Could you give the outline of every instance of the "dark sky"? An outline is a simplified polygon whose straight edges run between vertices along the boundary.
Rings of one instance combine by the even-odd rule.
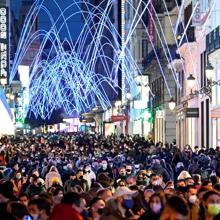
[[[73,0],[44,0],[44,5],[52,15],[54,20],[56,20],[60,15],[61,14],[59,9],[57,5],[59,5],[60,9],[63,11],[70,5],[73,3]],[[83,25],[80,14],[77,14],[70,18],[67,22],[68,27],[71,35],[72,40],[76,40],[78,37],[82,29]],[[39,15],[39,28],[46,29],[44,30],[49,30],[51,26],[51,23],[48,16],[47,15],[43,10]],[[27,0],[10,0],[11,6],[17,18],[19,17],[20,8],[22,4],[22,2]],[[66,18],[70,16],[74,13],[80,10],[80,9],[75,6],[73,6],[64,13],[65,18]],[[68,38],[69,40],[68,33],[66,27],[66,26],[63,27],[60,33],[60,38],[63,39]],[[58,29],[61,25],[63,21],[61,18],[57,24]],[[34,0],[29,1],[34,3]]]

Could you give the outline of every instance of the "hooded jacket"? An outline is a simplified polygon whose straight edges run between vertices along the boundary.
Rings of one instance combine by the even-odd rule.
[[[56,167],[55,166],[51,166],[50,170],[49,171],[46,176],[45,181],[45,185],[46,189],[50,188],[53,184],[54,181],[59,182],[59,184],[62,186],[63,185],[60,174],[59,173]]]

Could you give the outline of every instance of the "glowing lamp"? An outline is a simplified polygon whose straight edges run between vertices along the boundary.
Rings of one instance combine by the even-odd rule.
[[[174,100],[172,96],[169,102],[169,107],[172,112],[174,110],[176,106],[176,102]]]
[[[187,79],[189,88],[192,89],[194,87],[195,83],[195,78],[191,73]]]
[[[211,81],[213,79],[214,73],[214,69],[210,63],[208,62],[206,69],[206,76],[209,81]]]
[[[126,98],[129,100],[131,100],[132,96],[130,92],[129,91],[126,95]]]

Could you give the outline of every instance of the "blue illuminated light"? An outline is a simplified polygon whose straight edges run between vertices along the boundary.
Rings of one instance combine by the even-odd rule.
[[[55,21],[51,13],[44,5],[44,0],[36,0],[32,6],[25,20],[25,24],[20,37],[15,57],[10,76],[11,83],[19,67],[27,55],[32,44],[41,38],[39,49],[30,65],[30,83],[29,106],[27,111],[34,113],[36,117],[49,118],[54,110],[61,108],[70,116],[75,111],[79,113],[88,111],[98,104],[106,111],[112,104],[105,87],[110,88],[115,95],[120,88],[124,97],[125,90],[137,86],[134,79],[142,73],[128,45],[132,40],[132,35],[140,22],[143,23],[144,28],[152,46],[153,51],[155,52],[157,61],[167,89],[170,95],[171,95],[162,66],[156,52],[155,44],[151,40],[147,28],[142,20],[143,13],[148,10],[148,6],[149,2],[144,1],[140,1],[137,9],[133,8],[132,1],[123,0],[123,5],[122,10],[123,14],[122,29],[122,37],[115,26],[110,19],[110,14],[114,4],[112,0],[103,0],[97,7],[86,1],[75,0],[66,8],[62,10],[56,0],[52,0],[61,13]],[[70,41],[71,35],[68,20],[80,15],[84,21],[84,26],[76,42]],[[34,33],[31,31],[35,21],[41,10],[46,13],[51,24],[50,30],[39,29]],[[129,30],[125,31],[125,4],[128,4],[134,11],[134,17]],[[170,60],[170,53],[165,36],[162,33],[162,39],[159,35],[159,41],[161,42],[163,51],[169,51],[165,59]],[[118,84],[118,73],[120,70],[123,75],[122,89]],[[67,33],[67,39],[61,42],[60,33],[65,29]],[[178,87],[180,86],[177,78],[175,69],[172,69],[173,76]],[[145,6],[141,14],[138,12],[142,2]],[[156,33],[158,37],[161,30],[155,24]],[[113,56],[108,56],[107,51],[112,51]],[[102,73],[97,70],[101,64]],[[86,10],[81,7],[83,2]],[[48,43],[52,46],[46,49]],[[121,38],[122,44],[117,40]],[[107,7],[102,7],[104,2]],[[63,24],[58,27],[58,22]],[[64,47],[70,48],[66,51]],[[73,11],[73,13],[68,12]]]

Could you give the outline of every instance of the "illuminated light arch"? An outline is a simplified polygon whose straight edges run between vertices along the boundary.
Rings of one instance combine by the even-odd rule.
[[[111,102],[104,88],[107,84],[116,94],[118,89],[124,89],[119,87],[117,77],[117,72],[122,71],[124,79],[130,88],[136,86],[134,78],[141,72],[128,46],[132,35],[138,23],[142,22],[149,38],[168,92],[171,94],[162,66],[156,52],[155,44],[151,40],[147,28],[142,20],[143,13],[148,10],[148,6],[149,2],[140,1],[137,9],[133,8],[135,15],[129,31],[127,35],[122,37],[123,43],[121,46],[118,41],[121,37],[114,25],[109,18],[109,14],[112,7],[112,0],[103,0],[99,6],[94,6],[88,2],[73,0],[73,3],[62,11],[56,0],[53,0],[60,12],[59,16],[55,21],[50,12],[44,5],[44,0],[36,0],[30,10],[26,18],[19,42],[10,77],[10,83],[16,74],[17,67],[21,64],[31,45],[36,39],[43,38],[38,52],[30,66],[31,71],[30,76],[30,94],[29,111],[34,113],[36,117],[49,118],[55,109],[63,108],[66,113],[70,115],[75,111],[80,112],[84,112],[90,110],[99,103],[104,110],[111,106]],[[74,44],[70,41],[66,39],[61,43],[59,35],[63,28],[67,29],[68,36],[71,40],[71,34],[68,25],[68,21],[79,13],[85,21],[82,31]],[[47,14],[51,24],[51,29],[48,31],[41,29],[31,34],[31,29],[34,22],[30,26],[31,18],[34,21],[42,9]],[[161,24],[158,28],[155,24],[156,33],[162,45],[162,50],[169,52],[164,54],[168,62],[171,56],[164,33],[159,37],[159,28],[162,29]],[[105,54],[105,48],[111,48],[114,54],[113,59]],[[171,70],[175,81],[178,87],[180,87],[175,70],[172,66]],[[99,62],[102,66],[104,73],[97,73],[95,66]],[[67,17],[64,15],[73,7],[79,11],[75,11]],[[49,41],[52,47],[45,53],[45,46]],[[145,6],[141,14],[139,14],[139,8],[142,2]],[[71,51],[65,51],[62,44],[67,44]],[[83,2],[88,10],[80,10]],[[103,2],[107,2],[107,7],[103,9],[101,6]],[[104,29],[113,35],[107,36],[104,33]],[[58,29],[56,24],[62,20],[62,24]],[[42,60],[42,55],[48,55],[46,59]],[[128,4],[133,7],[130,1],[124,0]],[[95,17],[98,21],[94,22]],[[156,13],[156,20],[158,18]]]

